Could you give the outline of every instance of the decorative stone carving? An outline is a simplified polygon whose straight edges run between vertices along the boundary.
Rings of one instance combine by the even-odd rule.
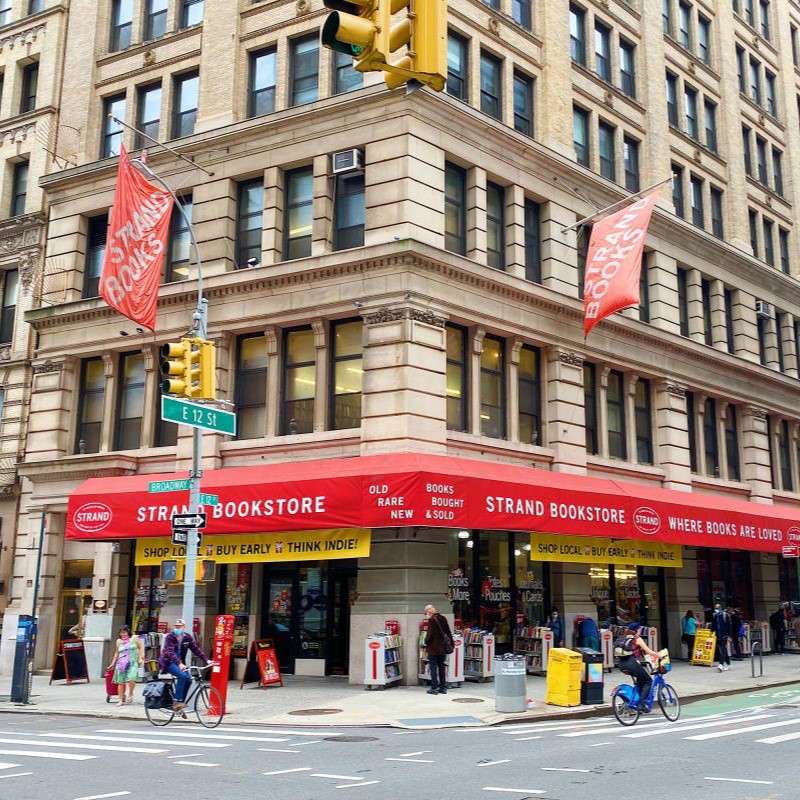
[[[21,143],[26,141],[29,135],[35,134],[36,125],[33,121],[0,132],[0,144],[4,144]]]
[[[40,238],[40,227],[33,226],[22,230],[17,229],[5,234],[0,234],[0,256],[12,254],[23,251],[27,248],[34,248],[39,244]],[[4,226],[12,221],[5,221]]]
[[[42,23],[31,28],[25,29],[0,38],[0,54],[7,46],[10,50],[18,46],[22,46],[26,47],[34,42],[46,29],[46,24]]]
[[[419,321],[434,327],[444,328],[446,324],[445,318],[437,316],[431,310],[425,310],[411,309],[409,315],[412,320]]]
[[[558,353],[560,362],[566,365],[576,367],[583,367],[583,358],[577,354],[568,352],[562,352],[564,351]]]
[[[366,315],[365,320],[368,325],[384,323],[396,321],[403,319],[406,315],[404,310],[384,308],[375,313]]]
[[[311,8],[309,0],[297,0],[296,7],[296,12],[298,16],[304,15],[310,12]]]
[[[765,420],[767,419],[767,413],[765,409],[754,407],[750,407],[749,412],[754,419]]]
[[[671,394],[678,397],[685,398],[686,396],[686,387],[677,384],[673,384],[667,383],[666,388],[667,393]]]
[[[143,66],[148,67],[155,65],[156,61],[156,55],[155,51],[151,50],[146,50],[143,54]]]
[[[25,292],[29,292],[36,276],[39,265],[40,254],[38,250],[28,250],[21,253],[18,260],[19,280]]]
[[[500,26],[498,21],[495,17],[490,17],[488,21],[488,28],[491,33],[496,36],[499,36],[500,32]]]
[[[42,364],[33,365],[33,375],[54,373],[62,371],[64,368],[63,362],[55,363],[50,360],[48,360]]]
[[[4,346],[0,347],[0,362],[5,361],[9,361],[11,356],[11,348],[9,344]]]

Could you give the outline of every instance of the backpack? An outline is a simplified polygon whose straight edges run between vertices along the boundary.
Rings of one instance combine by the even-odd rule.
[[[172,690],[172,685],[168,681],[149,681],[143,688],[142,693],[144,700],[144,707],[151,709],[165,708],[173,705]]]
[[[633,637],[629,636],[621,636],[614,640],[614,658],[623,658],[632,655],[634,650]]]

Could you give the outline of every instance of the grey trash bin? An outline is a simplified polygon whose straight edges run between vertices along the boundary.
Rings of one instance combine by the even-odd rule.
[[[526,685],[526,676],[525,657],[504,658],[499,657],[494,659],[494,677],[496,712],[522,712],[527,710]]]

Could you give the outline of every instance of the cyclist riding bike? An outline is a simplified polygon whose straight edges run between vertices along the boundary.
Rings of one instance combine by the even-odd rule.
[[[626,637],[630,640],[631,652],[620,657],[618,663],[619,669],[624,673],[629,675],[635,679],[639,695],[639,710],[644,713],[649,713],[650,709],[647,706],[646,700],[649,696],[652,683],[652,678],[649,671],[639,662],[647,655],[651,656],[657,664],[659,654],[647,646],[640,634],[641,624],[637,622],[632,622],[627,626]]]
[[[183,619],[177,619],[174,624],[173,629],[165,638],[163,648],[158,661],[159,672],[172,674],[177,680],[175,691],[173,710],[180,713],[186,706],[185,700],[187,691],[192,679],[186,664],[189,649],[207,665],[213,664],[191,635],[185,630],[186,624]]]

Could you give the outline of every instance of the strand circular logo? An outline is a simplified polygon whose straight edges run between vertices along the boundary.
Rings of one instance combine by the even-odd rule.
[[[102,531],[110,525],[113,515],[111,509],[106,504],[98,502],[91,502],[83,505],[74,512],[73,519],[76,528],[81,531],[87,533],[96,533]]]
[[[651,508],[643,506],[636,509],[633,516],[633,522],[638,531],[645,534],[654,534],[661,528],[661,521],[658,512]]]

